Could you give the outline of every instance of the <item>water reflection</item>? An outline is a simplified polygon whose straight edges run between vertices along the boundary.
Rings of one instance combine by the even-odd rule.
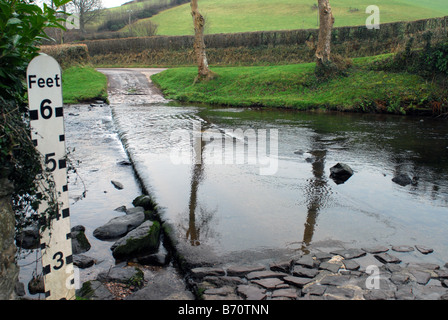
[[[200,184],[204,178],[204,168],[205,170],[204,158],[206,143],[200,134],[193,134],[192,141],[192,158],[192,168],[189,199],[188,206],[188,227],[181,226],[185,233],[185,239],[189,242],[191,246],[199,246],[201,243],[201,230],[205,235],[206,237],[211,234],[211,222],[216,211],[207,209],[203,206],[199,204],[199,209],[198,206],[198,190]],[[210,127],[205,124],[202,130],[205,131]]]
[[[421,242],[437,248],[441,252],[448,252],[443,244],[448,218],[446,213],[448,189],[448,129],[446,124],[427,120],[422,123],[411,118],[389,117],[385,118],[369,115],[302,113],[245,110],[237,112],[225,109],[215,110],[206,107],[166,106],[161,105],[142,108],[114,107],[121,131],[126,137],[128,150],[135,158],[145,181],[154,188],[161,205],[167,208],[166,214],[179,228],[179,236],[187,246],[198,250],[210,244],[225,252],[271,247],[280,248],[300,242],[298,249],[306,250],[314,243],[330,238],[345,241],[366,241],[362,244],[409,243]],[[189,166],[176,166],[168,160],[173,147],[170,143],[170,133],[176,129],[185,129],[191,133],[192,121],[200,121],[203,132],[212,126],[221,130],[279,129],[279,170],[274,176],[261,176],[253,165],[212,165],[208,156],[213,148],[200,139],[192,139],[191,146],[195,151]],[[348,164],[356,171],[347,183],[338,185],[329,178],[329,168],[339,162]],[[418,184],[402,187],[390,181],[396,172],[406,172],[411,176],[419,176]],[[309,152],[309,161],[294,152],[299,148]]]
[[[308,186],[306,188],[307,191],[305,200],[307,204],[307,215],[301,250],[305,253],[310,253],[306,248],[310,245],[312,241],[317,219],[321,208],[326,201],[329,195],[327,191],[327,180],[325,176],[325,158],[328,150],[313,150],[309,153],[313,156],[312,167],[313,178],[309,180]]]
[[[205,143],[201,137],[195,136],[193,139],[193,155],[192,170],[190,195],[189,204],[189,219],[188,228],[186,231],[186,239],[190,239],[191,246],[196,246],[200,244],[200,226],[196,225],[196,221],[197,195],[199,185],[203,178],[204,172],[203,158],[203,154]]]

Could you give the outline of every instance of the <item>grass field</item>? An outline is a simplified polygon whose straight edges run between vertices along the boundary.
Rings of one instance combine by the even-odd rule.
[[[69,104],[73,104],[97,99],[106,100],[107,98],[107,79],[105,75],[96,71],[93,67],[87,66],[74,66],[64,70],[62,75],[63,89],[63,95],[64,103]]]
[[[227,33],[257,31],[316,28],[318,24],[318,12],[313,6],[318,1],[302,0],[199,0],[200,11],[206,17],[208,25],[206,29],[206,33]],[[333,0],[331,3],[335,18],[335,26],[342,26],[363,25],[369,15],[365,13],[367,6],[374,4],[380,8],[381,23],[400,21],[408,21],[448,15],[448,0],[377,0],[373,2],[369,0]],[[164,11],[149,19],[158,25],[158,35],[182,35],[193,34],[192,20],[189,3]]]
[[[211,68],[219,76],[210,82],[192,84],[197,72],[197,68],[184,68],[170,69],[153,76],[152,79],[161,89],[168,98],[181,101],[236,106],[280,107],[304,110],[311,108],[318,108],[351,111],[373,112],[380,111],[395,113],[403,113],[410,112],[440,96],[441,89],[436,85],[430,83],[419,76],[406,73],[397,73],[381,71],[374,71],[370,66],[376,60],[385,59],[389,55],[354,59],[353,66],[346,77],[337,77],[327,82],[319,82],[314,74],[315,63],[265,67],[233,67]]]

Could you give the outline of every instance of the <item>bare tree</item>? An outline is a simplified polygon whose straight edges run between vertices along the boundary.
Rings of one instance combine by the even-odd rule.
[[[334,19],[329,1],[330,0],[318,0],[319,16],[320,21],[319,26],[319,30],[318,41],[315,55],[317,60],[318,67],[327,64],[331,59],[331,40],[332,28],[334,24]]]
[[[200,13],[198,9],[198,0],[191,0],[191,13],[193,18],[195,35],[194,44],[194,49],[197,62],[198,66],[198,75],[195,80],[195,82],[212,79],[214,77],[214,73],[209,69],[205,47],[204,37],[204,33],[205,19]]]
[[[72,0],[72,4],[75,6],[75,10],[79,17],[79,26],[82,32],[85,32],[85,25],[89,22],[93,21],[94,19],[98,17],[101,12],[102,7],[103,8],[101,0]]]

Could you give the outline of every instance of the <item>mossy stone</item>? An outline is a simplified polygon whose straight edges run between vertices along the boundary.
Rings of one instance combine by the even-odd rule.
[[[150,220],[144,222],[141,226],[127,234],[127,235],[116,242],[112,247],[113,252],[112,253],[115,259],[122,260],[144,254],[147,254],[157,252],[160,242],[160,226],[159,222],[155,221],[148,221]]]
[[[156,211],[156,208],[157,206],[155,202],[150,195],[142,195],[135,198],[132,203],[135,207],[139,207],[137,206],[143,207],[145,211]]]

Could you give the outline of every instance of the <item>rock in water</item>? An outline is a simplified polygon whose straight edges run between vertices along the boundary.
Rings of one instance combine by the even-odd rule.
[[[40,240],[39,231],[39,227],[36,223],[25,228],[20,232],[16,235],[16,245],[24,249],[35,249],[39,247]]]
[[[71,227],[71,232],[69,235],[70,239],[71,237],[72,247],[72,251],[74,255],[79,254],[86,252],[90,250],[91,246],[85,234],[85,227],[80,225],[72,228]]]
[[[353,174],[353,170],[346,164],[342,163],[337,163],[336,165],[331,168],[330,169],[330,178],[333,179],[336,184],[341,184],[348,180]]]
[[[433,252],[434,250],[431,248],[421,245],[415,245],[416,249],[423,254],[428,254]]]
[[[39,293],[45,293],[45,291],[43,275],[38,275],[37,277],[33,276],[33,278],[29,281],[28,286],[29,293],[33,295]]]
[[[109,222],[102,226],[95,229],[93,233],[95,237],[101,240],[110,239],[115,239],[123,236],[143,223],[145,219],[145,213],[140,211],[133,214],[129,214],[111,219]]]
[[[412,183],[412,180],[408,175],[404,174],[400,174],[391,179],[393,180],[392,181],[400,185],[400,186],[404,186],[408,185]]]
[[[132,203],[135,207],[143,207],[145,211],[152,211],[156,210],[157,205],[150,195],[142,195],[135,198]]]
[[[88,268],[94,265],[95,264],[95,260],[92,258],[88,256],[81,254],[77,254],[73,255],[73,262],[76,267],[83,269]]]
[[[133,257],[143,254],[153,253],[157,251],[159,246],[160,230],[160,224],[156,221],[151,221],[147,220],[134,230],[130,232],[124,237],[115,242],[111,248],[114,258],[122,260]]]
[[[112,180],[111,182],[114,186],[116,189],[120,190],[124,188],[123,184],[117,181]]]

